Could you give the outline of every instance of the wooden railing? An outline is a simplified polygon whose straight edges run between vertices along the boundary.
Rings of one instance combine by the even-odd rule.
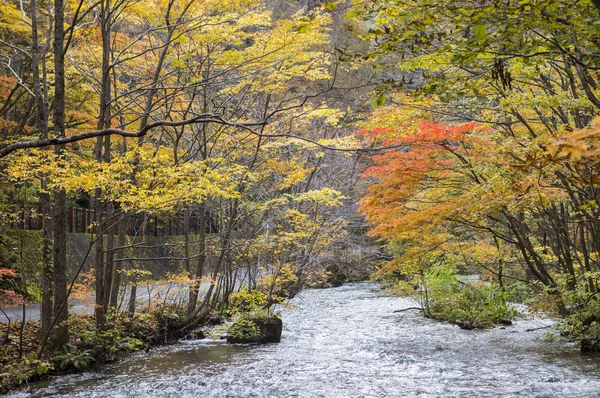
[[[150,217],[148,225],[148,234],[152,236],[177,236],[184,235],[184,222],[185,218],[183,212],[180,212],[170,217]],[[69,233],[91,233],[96,221],[96,213],[94,210],[76,206],[71,206],[68,211],[68,217],[67,224]],[[20,218],[21,222],[14,227],[27,230],[40,230],[42,227],[42,210],[41,206],[37,209],[31,209],[21,212]],[[127,235],[132,236],[140,236],[144,217],[140,214],[135,214],[130,216],[127,225]],[[196,210],[192,210],[188,218],[188,230],[190,234],[198,234],[200,231],[200,218]],[[211,211],[205,211],[206,222],[205,233],[215,233],[219,230],[217,218]],[[116,233],[118,234],[119,225],[117,222],[116,229]],[[105,211],[102,216],[106,216]]]

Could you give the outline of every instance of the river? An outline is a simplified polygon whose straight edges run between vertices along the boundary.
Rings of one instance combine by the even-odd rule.
[[[452,325],[423,318],[415,311],[396,313],[392,311],[415,305],[411,300],[384,295],[376,284],[350,284],[339,288],[304,291],[293,300],[294,309],[282,311],[284,330],[281,343],[261,346],[230,346],[221,341],[207,340],[187,341],[132,355],[118,362],[85,373],[56,377],[48,381],[31,384],[30,389],[13,392],[11,397],[78,397],[93,398],[149,397],[180,398],[203,397],[260,398],[429,397],[600,397],[600,356],[582,356],[574,347],[560,341],[544,342],[542,338],[547,329],[527,330],[542,327],[551,321],[541,319],[519,319],[511,326],[486,330],[466,331]]]

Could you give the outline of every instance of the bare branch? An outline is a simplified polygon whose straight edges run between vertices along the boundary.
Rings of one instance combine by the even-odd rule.
[[[198,123],[214,123],[249,130],[253,127],[264,125],[264,122],[248,123],[243,123],[231,122],[224,120],[221,116],[214,114],[201,114],[192,118],[178,121],[169,121],[161,120],[149,124],[137,132],[130,132],[119,129],[112,128],[87,132],[68,137],[52,138],[42,140],[21,142],[10,144],[0,150],[0,159],[11,153],[21,149],[38,148],[67,144],[93,138],[114,135],[131,138],[135,138],[145,136],[151,130],[155,128],[164,126],[171,127],[175,127]]]

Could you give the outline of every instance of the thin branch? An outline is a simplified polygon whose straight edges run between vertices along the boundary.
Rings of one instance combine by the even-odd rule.
[[[119,129],[112,128],[87,132],[68,137],[52,138],[42,140],[21,142],[10,144],[0,150],[0,159],[13,152],[21,149],[36,148],[68,144],[92,138],[116,135],[129,138],[135,138],[145,136],[151,130],[157,127],[166,126],[174,127],[198,123],[214,123],[251,130],[251,127],[264,125],[264,122],[250,123],[239,123],[226,121],[221,116],[214,114],[201,114],[197,116],[189,119],[178,121],[169,121],[161,120],[149,124],[137,132],[130,132]]]

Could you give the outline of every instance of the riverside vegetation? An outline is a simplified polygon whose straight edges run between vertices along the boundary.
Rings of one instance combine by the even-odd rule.
[[[517,300],[560,320],[558,331],[586,351],[600,351],[600,50],[600,12],[594,1],[446,1],[416,0],[400,1],[168,0],[31,1],[9,0],[0,5],[0,304],[4,307],[40,303],[40,321],[26,322],[26,316],[1,325],[0,376],[3,391],[45,373],[78,370],[185,336],[203,337],[205,325],[237,320],[230,341],[260,341],[267,323],[282,327],[272,311],[306,287],[323,287],[373,277],[399,293],[415,295],[423,315],[473,329],[508,323],[517,315],[510,303]],[[144,305],[137,300],[143,284],[174,283],[178,288]],[[90,301],[93,315],[69,313],[71,300]],[[465,282],[460,275],[481,275],[482,283]]]

